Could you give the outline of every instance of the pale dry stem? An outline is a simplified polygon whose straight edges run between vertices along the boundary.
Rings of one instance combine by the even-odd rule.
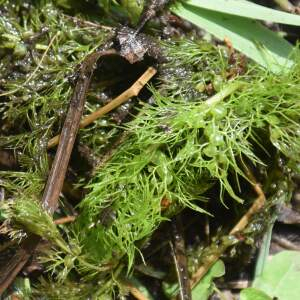
[[[148,297],[147,297],[137,288],[131,284],[127,283],[126,282],[126,287],[132,295],[133,296],[138,300],[149,300]]]
[[[69,223],[74,222],[76,218],[76,216],[67,216],[65,217],[64,217],[54,220],[54,224],[59,225]]]
[[[80,128],[84,128],[93,122],[114,109],[118,107],[132,97],[138,96],[139,93],[142,89],[156,73],[157,71],[154,67],[149,67],[144,73],[133,85],[111,101],[106,105],[102,107],[94,112],[84,117],[80,124]],[[48,148],[55,147],[59,141],[60,135],[57,135],[49,140],[48,144]]]

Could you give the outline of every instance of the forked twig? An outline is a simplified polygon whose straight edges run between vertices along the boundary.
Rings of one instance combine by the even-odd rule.
[[[107,104],[99,109],[83,118],[83,119],[80,123],[80,128],[83,128],[87,126],[104,115],[116,108],[128,100],[132,97],[138,96],[138,95],[141,90],[157,72],[156,68],[149,67],[144,73],[133,85]],[[58,143],[61,135],[58,135],[49,140],[48,144],[48,148],[55,147]]]

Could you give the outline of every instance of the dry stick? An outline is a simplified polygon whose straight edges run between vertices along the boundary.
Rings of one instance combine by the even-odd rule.
[[[77,82],[71,99],[69,109],[64,124],[59,145],[54,159],[41,202],[43,207],[50,213],[54,212],[57,206],[58,199],[61,192],[66,172],[80,122],[89,85],[96,61],[102,56],[116,54],[116,50],[108,50],[106,51],[98,51],[88,56],[82,63],[80,68]],[[8,261],[3,272],[0,275],[0,295],[4,292],[7,287],[11,284],[28,260],[38,244],[41,238],[39,236],[31,234],[21,243],[20,247],[12,259]]]
[[[125,102],[132,97],[137,96],[141,90],[157,72],[156,68],[149,67],[144,73],[133,85],[103,107],[102,107],[91,114],[84,117],[80,124],[80,128],[83,128],[87,126],[104,115],[116,108]],[[58,135],[49,140],[48,144],[48,148],[55,147],[58,143],[61,135]]]
[[[96,61],[102,56],[108,56],[106,55],[116,54],[116,50],[109,50],[105,51],[101,51],[91,54],[82,64],[79,75],[73,94],[68,112],[64,124],[59,142],[59,145],[52,166],[44,192],[42,200],[42,206],[52,214],[55,210],[57,205],[57,201],[61,192],[66,172],[73,147],[80,124],[81,117],[84,109],[85,100]]]
[[[147,297],[137,288],[131,284],[130,283],[126,283],[125,285],[127,289],[128,287],[129,292],[138,300],[149,300],[148,297]]]
[[[36,236],[31,236],[22,243],[20,248],[12,260],[8,262],[6,269],[0,276],[0,296],[4,290],[8,287],[23,267],[30,257],[40,239]],[[94,113],[92,119],[90,115],[85,120],[85,124],[89,124],[95,120],[95,117],[98,118],[121,104],[130,98],[138,95],[140,91],[145,85],[157,72],[153,67],[149,67],[143,75],[136,81],[134,85],[108,104]],[[50,205],[56,204],[50,190],[56,191],[56,197],[58,197],[62,187],[56,185],[55,181],[48,179],[47,188],[45,189],[43,198],[47,195],[46,201],[42,201],[45,208]],[[60,142],[55,159],[52,166],[57,162],[56,156],[60,157],[58,165],[61,166],[61,162],[60,160],[64,158],[64,151],[60,151],[60,145],[67,143],[68,139],[63,131],[61,137],[62,135],[61,142],[59,136],[55,138]],[[95,62],[100,56],[117,53],[113,50],[109,50],[104,52],[97,52],[93,54],[99,54],[95,56],[91,55],[90,58],[94,58]],[[82,85],[77,83],[73,95],[76,95],[76,87],[78,87],[79,92],[83,92]],[[52,178],[60,171],[60,168],[55,167],[53,171]],[[65,123],[74,127],[74,124],[71,119],[65,121]],[[74,141],[77,131],[72,136],[71,141],[74,145]],[[75,102],[72,106],[72,100],[70,108],[76,108]],[[83,62],[83,66],[87,66],[88,62]],[[84,79],[88,79],[87,75],[83,75]],[[53,212],[56,209],[48,209]],[[52,147],[56,145],[55,141]],[[90,62],[90,66],[94,65]],[[53,139],[49,141],[53,143]],[[59,180],[58,176],[55,180]],[[63,184],[63,178],[61,182]],[[87,84],[86,88],[88,88]]]
[[[250,218],[260,210],[264,206],[265,202],[265,196],[263,191],[259,183],[257,183],[254,177],[248,168],[245,167],[246,171],[246,174],[252,183],[254,189],[258,196],[252,205],[246,213],[232,229],[229,234],[234,235],[243,230],[248,225]],[[219,258],[229,246],[223,245],[217,253],[214,253],[207,257],[203,265],[194,273],[192,277],[192,282],[191,284],[193,288],[203,277],[212,266]]]
[[[297,246],[299,245],[293,243],[287,239],[282,236],[276,235],[273,234],[272,238],[272,242],[274,242],[283,248],[287,250],[289,250],[300,251],[300,246]]]
[[[75,221],[76,217],[77,216],[67,216],[65,217],[64,217],[54,220],[54,224],[59,225],[69,223]]]

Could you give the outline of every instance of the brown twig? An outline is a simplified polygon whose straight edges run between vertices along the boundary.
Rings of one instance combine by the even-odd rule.
[[[58,225],[69,223],[74,222],[76,218],[76,216],[68,216],[64,217],[54,220],[54,222],[57,226]]]
[[[251,182],[255,191],[258,196],[252,205],[243,217],[239,221],[231,230],[229,234],[231,235],[235,235],[245,229],[245,227],[249,224],[249,220],[250,220],[252,216],[261,210],[265,203],[265,196],[263,191],[259,183],[258,184],[253,175],[249,169],[244,164],[245,171],[248,178]],[[212,253],[210,256],[206,257],[205,261],[195,273],[193,274],[191,282],[193,288],[203,277],[215,262],[216,262],[229,246],[224,244],[219,247],[218,252]]]
[[[83,128],[87,126],[104,115],[116,108],[128,100],[132,97],[137,96],[141,90],[157,72],[156,68],[150,67],[144,73],[133,85],[103,107],[102,107],[91,114],[84,117],[80,124],[80,128]],[[48,144],[48,148],[55,147],[57,145],[61,135],[58,135],[49,140]]]
[[[140,32],[148,21],[154,17],[158,12],[160,10],[170,1],[168,0],[151,0],[147,1],[142,13],[138,22],[137,29],[137,30],[135,31]]]
[[[52,214],[56,208],[58,198],[63,186],[64,179],[75,140],[80,124],[81,117],[83,112],[86,96],[94,69],[94,65],[99,58],[105,56],[115,54],[116,50],[109,50],[96,52],[87,57],[85,61],[82,63],[77,82],[71,100],[69,108],[59,140],[59,145],[55,156],[42,199],[42,206]]]
[[[53,147],[59,142],[59,145],[52,166],[44,192],[42,200],[43,207],[52,214],[55,210],[57,205],[57,201],[63,185],[65,175],[77,132],[79,127],[84,127],[103,115],[117,107],[132,97],[138,95],[140,91],[145,85],[156,73],[156,69],[149,67],[143,75],[128,89],[108,104],[87,117],[80,123],[80,119],[83,111],[86,95],[90,82],[93,71],[93,65],[101,56],[115,54],[116,50],[108,50],[93,53],[82,63],[78,79],[73,94],[70,105],[61,135],[50,140],[48,146]],[[30,235],[20,246],[15,256],[7,264],[4,270],[0,276],[0,296],[11,283],[26,263],[35,249],[40,240],[39,236]]]
[[[17,244],[17,240],[9,240],[0,245],[0,253],[4,251],[8,248],[16,244]]]
[[[246,175],[252,184],[253,188],[257,195],[258,196],[252,205],[246,213],[232,229],[229,234],[233,235],[243,230],[248,224],[251,217],[256,213],[264,206],[265,202],[265,195],[262,189],[260,184],[259,184],[250,170],[246,165],[242,162],[243,167],[246,174]]]
[[[13,258],[8,261],[4,267],[3,270],[0,275],[0,296],[14,280],[15,278],[27,262],[30,257],[32,252],[35,250],[36,246],[40,240],[41,239],[37,236],[30,236],[30,238],[27,238],[20,246]]]
[[[84,107],[86,96],[94,69],[94,65],[100,57],[107,55],[115,54],[115,49],[94,52],[85,59],[81,65],[79,72],[78,78],[70,103],[68,111],[63,127],[58,147],[48,178],[41,202],[46,211],[52,214],[56,209],[59,196],[61,192],[66,172],[73,147]],[[4,270],[0,276],[0,296],[12,282],[28,260],[40,241],[40,237],[35,235],[29,235],[21,244],[13,258],[9,261],[7,263]]]
[[[131,284],[130,283],[126,283],[126,287],[132,295],[133,296],[138,300],[149,300],[148,297],[147,297],[137,288]]]

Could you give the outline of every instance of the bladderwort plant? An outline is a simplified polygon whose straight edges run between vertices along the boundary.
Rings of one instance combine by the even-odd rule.
[[[299,57],[290,71],[280,74],[273,74],[250,62],[244,74],[229,75],[234,65],[225,47],[186,39],[163,43],[162,47],[168,62],[161,66],[160,86],[149,88],[153,94],[151,104],[145,103],[130,123],[111,127],[105,133],[115,137],[117,132],[127,131],[127,138],[109,162],[95,170],[93,178],[86,186],[87,193],[77,207],[78,217],[73,224],[56,226],[50,216],[42,208],[39,203],[49,166],[46,148],[47,140],[59,132],[72,86],[68,79],[73,73],[76,65],[97,46],[103,44],[108,33],[89,27],[77,27],[50,3],[38,9],[33,6],[27,15],[20,13],[26,8],[16,6],[3,16],[1,28],[2,51],[8,55],[1,59],[1,69],[5,82],[1,85],[3,122],[8,126],[0,140],[1,147],[15,150],[18,155],[21,171],[1,171],[1,185],[5,191],[5,201],[1,208],[1,215],[12,237],[18,240],[25,234],[34,233],[49,241],[49,246],[39,258],[48,272],[40,281],[33,293],[36,297],[43,295],[51,299],[66,296],[72,299],[82,299],[83,295],[111,299],[115,293],[126,294],[121,282],[126,275],[131,273],[136,259],[143,258],[142,249],[158,226],[185,208],[196,210],[201,218],[204,213],[214,215],[214,211],[207,210],[205,203],[212,201],[221,201],[231,209],[229,199],[235,199],[240,206],[249,205],[250,200],[243,193],[242,181],[251,184],[242,166],[244,162],[254,168],[265,167],[273,157],[280,155],[286,159],[289,168],[295,173],[299,173],[300,132],[298,122],[300,114],[299,94],[300,90]],[[101,154],[102,144],[98,142],[103,134],[99,132],[103,124],[99,121],[96,126],[80,130],[79,137],[96,153]],[[97,105],[91,94],[102,90],[93,90],[88,98],[87,111],[94,110]],[[218,199],[211,199],[207,191],[213,189],[219,193]],[[170,206],[163,208],[162,199],[167,199]]]
[[[247,178],[238,159],[251,162],[254,166],[265,164],[256,148],[268,153],[273,146],[290,160],[295,170],[299,161],[298,153],[300,145],[297,118],[300,108],[295,98],[299,90],[297,67],[286,78],[264,73],[254,76],[247,75],[227,84],[218,94],[206,101],[201,102],[165,97],[153,89],[156,105],[143,108],[143,113],[127,126],[130,136],[110,162],[100,170],[88,187],[93,189],[80,204],[82,212],[78,222],[87,222],[89,231],[83,234],[87,237],[94,234],[101,244],[116,244],[112,247],[115,251],[128,243],[133,248],[127,247],[122,252],[127,254],[130,262],[135,247],[133,242],[141,238],[138,234],[143,232],[145,225],[141,222],[142,228],[133,227],[134,219],[145,220],[152,217],[155,225],[153,213],[157,212],[157,217],[161,216],[160,202],[165,197],[171,201],[203,212],[201,205],[206,185],[220,184],[220,200],[222,201],[224,192],[239,202],[243,202],[238,186],[240,177]],[[101,223],[100,210],[110,206],[114,213],[113,221],[108,228]],[[138,207],[147,207],[148,213],[137,215]],[[292,89],[296,93],[290,98]],[[291,78],[297,80],[292,85]],[[154,230],[150,226],[147,230]],[[105,235],[101,236],[104,229]]]

